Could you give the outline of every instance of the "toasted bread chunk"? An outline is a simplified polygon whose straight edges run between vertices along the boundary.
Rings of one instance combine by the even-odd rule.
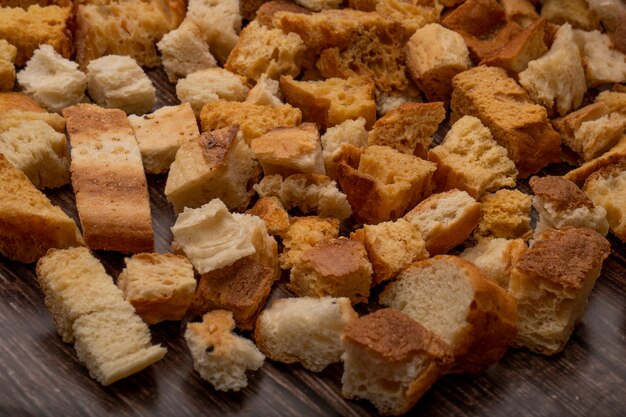
[[[349,399],[357,398],[369,400],[382,415],[400,415],[408,412],[437,379],[444,373],[451,361],[451,354],[448,346],[439,337],[405,314],[393,309],[383,309],[350,322],[346,326],[343,341],[345,352],[342,357],[344,364],[344,372],[342,378],[342,395]]]
[[[282,269],[290,269],[298,262],[303,251],[312,247],[324,240],[331,240],[337,238],[339,234],[339,222],[336,218],[328,217],[308,216],[306,217],[295,217],[291,220],[291,224],[283,236],[283,241],[284,249],[280,257],[280,265]]]
[[[541,16],[547,20],[558,25],[571,24],[574,28],[586,30],[593,30],[599,28],[600,20],[596,14],[590,9],[587,0],[544,0],[541,10]]]
[[[252,208],[251,208],[244,213],[257,216],[264,221],[269,234],[282,236],[286,232],[290,225],[290,220],[289,215],[277,197],[271,196],[259,198]]]
[[[419,89],[415,86],[411,85],[406,90],[401,92],[395,91],[388,92],[376,91],[376,99],[377,113],[382,117],[392,110],[406,103],[419,103],[423,101]]]
[[[467,239],[478,224],[481,216],[481,204],[464,191],[454,189],[438,194],[434,194],[420,203],[405,215],[404,219],[414,225],[420,233],[426,244],[426,249],[430,255],[435,255],[445,253]]]
[[[284,104],[283,99],[282,92],[280,91],[279,82],[268,77],[267,74],[262,74],[255,85],[248,93],[245,102],[258,105],[262,105],[274,107],[278,107]]]
[[[586,162],[579,167],[568,172],[564,177],[578,184],[582,183],[592,174],[602,168],[612,164],[618,163],[623,160],[626,160],[626,135],[623,135],[622,137],[616,145],[602,155],[590,161]]]
[[[63,114],[67,122],[67,129],[71,145],[71,162],[70,166],[72,185],[76,195],[76,205],[87,245],[92,249],[100,249],[134,253],[152,251],[154,245],[150,206],[145,175],[142,164],[140,151],[125,113],[120,110],[103,108],[89,104],[81,104],[64,109]]]
[[[524,254],[513,268],[509,285],[509,292],[516,299],[519,313],[518,322],[518,334],[515,344],[541,354],[552,355],[562,350],[572,334],[575,324],[582,319],[589,295],[600,273],[603,261],[610,253],[610,243],[595,231],[588,229],[565,228],[561,230],[547,229]]]
[[[187,19],[197,25],[204,37],[204,39],[209,45],[211,53],[218,59],[220,63],[225,63],[229,55],[237,43],[242,24],[240,12],[239,1],[235,0],[190,0],[187,9]]]
[[[499,360],[514,341],[516,336],[517,309],[514,298],[503,289],[485,277],[478,267],[470,262],[454,256],[441,255],[433,258],[415,263],[400,273],[397,280],[387,285],[380,297],[380,304],[397,309],[415,319],[450,345],[454,353],[454,363],[450,372],[461,373],[479,373]]]
[[[523,28],[527,28],[540,19],[540,18],[535,8],[533,1],[529,0],[500,0],[501,5],[505,11],[506,19],[515,22]]]
[[[364,149],[368,143],[368,133],[365,127],[366,120],[361,117],[355,120],[347,120],[333,127],[327,129],[321,139],[323,150],[322,152],[326,173],[332,180],[336,179],[337,166],[338,162],[351,156],[355,149]]]
[[[450,29],[457,31],[462,31],[478,37],[490,34],[494,27],[498,27],[505,23],[506,14],[502,6],[495,0],[467,0],[449,13],[442,19],[442,25]]]
[[[609,35],[601,33],[596,30],[589,32],[578,30],[574,30],[574,40],[578,45],[581,55],[587,83],[587,87],[595,87],[603,84],[612,83],[621,83],[626,81],[626,56],[620,51],[613,49],[613,43]]]
[[[601,168],[586,179],[583,189],[584,193],[590,198],[597,207],[603,207],[606,211],[607,219],[612,233],[622,241],[626,242],[626,203],[625,199],[626,181],[626,161],[623,160],[618,163]]]
[[[532,103],[527,93],[511,78],[507,76],[505,69],[481,66],[457,75],[453,80],[453,94],[451,104],[453,112],[452,119],[456,120],[464,115],[476,116],[490,130],[495,140],[507,149],[509,156],[515,163],[521,178],[526,177],[550,163],[560,161],[560,137],[552,128],[548,121],[546,110],[542,107]]]
[[[241,101],[245,100],[249,90],[245,83],[247,79],[222,68],[211,68],[192,73],[185,78],[178,81],[176,85],[176,95],[181,102],[189,102],[191,105],[196,115],[200,115],[203,106],[208,103],[222,100],[229,101]]]
[[[219,391],[238,391],[248,385],[246,371],[255,371],[262,367],[265,357],[251,341],[235,334],[233,331],[235,324],[231,313],[223,310],[217,310],[204,315],[202,323],[188,323],[184,336],[191,353],[196,371]]]
[[[0,60],[7,61],[14,64],[17,54],[17,48],[5,39],[0,39]]]
[[[153,113],[142,116],[131,115],[127,118],[132,127],[140,149],[144,168],[146,173],[157,174],[168,171],[176,156],[177,151],[182,145],[199,137],[199,132],[195,116],[189,102],[176,106],[164,106]]]
[[[0,59],[0,92],[5,91],[9,91],[13,90],[16,77],[15,67],[13,63],[5,60]]]
[[[349,0],[350,7],[358,10],[369,11],[375,11],[387,20],[400,25],[406,34],[411,34],[428,23],[438,22],[443,8],[438,1],[430,0],[426,0],[418,2],[408,2],[401,0]]]
[[[65,133],[65,119],[58,114],[53,113],[49,113],[30,98],[23,93],[13,92],[0,92],[0,132],[19,125],[23,122],[41,120],[47,123],[57,131],[61,133]]]
[[[527,248],[526,244],[523,239],[513,239],[495,238],[480,241],[473,247],[464,250],[458,257],[468,260],[480,268],[485,277],[496,283],[501,287],[506,290],[508,289],[512,267],[516,264]]]
[[[615,88],[617,84],[612,91],[604,91],[599,94],[598,95],[595,100],[597,102],[601,102],[607,105],[609,113],[617,112],[623,115],[626,115],[626,90],[622,89],[620,90]]]
[[[482,215],[479,223],[473,234],[474,240],[479,241],[494,238],[515,239],[520,238],[526,241],[531,237],[533,232],[530,225],[531,197],[517,190],[503,189],[491,194],[485,194],[480,201],[482,205]]]
[[[299,13],[306,14],[311,14],[312,11],[289,0],[271,0],[263,3],[256,12],[256,20],[261,24],[271,28],[275,27],[274,22],[274,17],[276,13],[281,12]]]

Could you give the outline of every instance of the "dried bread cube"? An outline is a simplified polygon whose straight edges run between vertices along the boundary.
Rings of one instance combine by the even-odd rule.
[[[518,332],[515,346],[525,347],[535,352],[548,355],[556,354],[562,350],[572,334],[575,324],[582,319],[589,295],[600,273],[603,260],[610,254],[610,243],[597,232],[590,229],[565,228],[561,230],[546,229],[514,266],[509,283],[509,293],[517,300],[518,310]]]
[[[284,249],[280,256],[280,267],[283,269],[289,269],[299,262],[301,254],[306,250],[314,246],[321,241],[336,239],[339,235],[339,220],[332,217],[306,216],[308,217],[294,217],[291,221],[290,225],[283,235],[283,241]]]
[[[271,28],[275,27],[274,22],[274,15],[279,12],[286,12],[307,14],[311,14],[312,11],[289,0],[272,0],[263,2],[256,11],[256,20],[261,24]]]
[[[626,91],[622,90],[615,89],[615,85],[613,91],[603,91],[596,97],[595,101],[598,102],[604,103],[608,108],[609,113],[617,112],[623,115],[626,115]]]
[[[369,77],[351,77],[346,79],[332,78],[321,81],[296,81],[290,76],[280,76],[280,87],[286,101],[292,105],[301,109],[304,120],[314,122],[323,128],[331,127],[350,119],[357,119],[364,116],[367,128],[371,127],[376,117],[376,105],[374,99],[374,84]]]
[[[547,20],[558,25],[571,24],[574,28],[586,30],[593,30],[599,28],[600,20],[596,13],[590,9],[587,0],[544,0],[542,5],[540,15]]]
[[[406,33],[410,35],[420,28],[427,24],[439,21],[443,6],[439,4],[440,2],[432,0],[426,0],[418,2],[408,2],[400,0],[349,0],[350,7],[358,10],[369,11],[375,11],[380,15],[386,19],[400,25]]]
[[[589,176],[586,180],[582,191],[591,199],[596,207],[603,207],[606,211],[607,219],[612,233],[619,238],[622,242],[626,242],[626,163],[623,159],[620,162],[606,166],[598,170]]]
[[[416,102],[418,103],[423,101],[419,90],[416,86],[410,85],[407,89],[401,92],[395,91],[386,92],[382,91],[376,91],[376,97],[377,113],[381,116],[383,116],[392,110],[403,104],[408,103]]]
[[[574,40],[579,47],[582,58],[588,87],[594,87],[608,83],[621,83],[626,81],[626,54],[614,49],[610,36],[596,30],[589,32],[581,30],[574,30]]]
[[[341,4],[342,0],[295,0],[296,3],[300,5],[309,10],[318,12],[323,10],[332,9],[338,9]]]
[[[474,240],[479,241],[494,238],[515,239],[520,238],[527,241],[532,235],[531,222],[530,216],[532,197],[517,190],[501,189],[494,193],[485,194],[480,201],[482,205],[482,214],[478,225],[473,234]]]
[[[488,57],[505,47],[517,34],[523,30],[521,26],[512,21],[507,21],[503,25],[487,26],[489,30],[487,34],[480,36],[476,36],[460,30],[458,32],[463,38],[467,46],[471,60],[475,63],[479,63]]]
[[[546,176],[542,177],[531,177],[529,183],[535,195],[533,199],[533,205],[539,214],[539,220],[535,228],[535,236],[541,234],[544,230],[549,228],[560,229],[566,227],[590,228],[604,236],[608,233],[609,225],[607,221],[607,211],[601,206],[594,206],[593,202],[571,181],[559,176]]]
[[[246,97],[245,102],[258,105],[262,105],[274,107],[278,107],[284,104],[278,81],[269,78],[267,74],[263,74],[257,81],[254,87],[250,89]]]
[[[249,184],[256,182],[260,173],[260,168],[251,151],[243,140],[242,135],[236,125],[226,128],[204,133],[197,138],[182,145],[176,154],[176,158],[171,165],[164,192],[167,198],[172,204],[176,212],[181,212],[185,207],[196,208],[215,198],[220,198],[229,209],[243,210],[247,207],[254,192]]]
[[[25,94],[16,92],[0,92],[0,131],[8,130],[6,129],[19,126],[23,122],[41,120],[48,124],[57,131],[61,133],[65,133],[65,120],[61,115],[54,113],[49,113]]]
[[[217,66],[217,62],[211,53],[208,44],[204,41],[202,33],[198,27],[191,20],[185,20],[179,27],[165,34],[157,44],[158,49],[161,53],[161,61],[170,82],[175,82],[180,78],[184,78],[195,72]]]
[[[340,362],[344,351],[341,341],[345,326],[353,320],[357,319],[358,315],[353,309],[349,299],[344,297],[338,298],[326,297],[320,298],[299,297],[295,298],[283,298],[276,300],[260,314],[255,329],[254,337],[258,347],[268,358],[278,362],[290,363],[299,362],[307,369],[314,372],[319,372],[332,363]]]
[[[365,127],[366,121],[362,116],[355,120],[347,120],[339,124],[327,129],[325,133],[321,136],[322,148],[322,153],[326,174],[331,179],[336,180],[337,176],[337,165],[339,161],[349,157],[355,152],[355,148],[364,149],[368,144],[368,133]]]
[[[454,363],[450,372],[463,373],[479,373],[499,360],[514,341],[516,333],[517,310],[515,300],[507,291],[485,277],[477,266],[456,256],[440,255],[433,258],[415,263],[399,274],[397,280],[387,285],[380,297],[380,303],[385,306],[395,308],[413,318],[450,345],[454,354]]]
[[[144,114],[150,111],[156,103],[156,93],[151,81],[133,58],[127,56],[113,55],[108,55],[92,60],[87,67],[88,75],[88,92],[93,101],[103,107],[120,109],[129,114]]]
[[[137,314],[148,324],[155,324],[165,320],[181,320],[190,304],[196,288],[196,281],[194,277],[193,266],[185,257],[171,254],[141,253],[125,259],[126,266],[118,276],[117,285],[122,291],[125,299],[132,304]]]
[[[255,371],[262,367],[265,359],[263,355],[251,341],[235,334],[233,330],[235,325],[231,313],[223,310],[217,310],[204,315],[201,323],[189,323],[185,332],[184,337],[192,356],[195,370],[216,389],[220,391],[237,391],[247,386],[248,382],[245,371]]]
[[[508,289],[512,268],[517,262],[526,250],[527,247],[523,239],[513,239],[495,238],[480,241],[473,247],[468,248],[459,254],[460,258],[468,260],[480,268],[485,277],[496,283],[505,290]]]
[[[626,158],[626,135],[623,135],[619,142],[604,154],[590,161],[586,162],[579,167],[571,170],[563,176],[564,177],[578,184],[582,183],[593,173],[609,165],[618,163]]]
[[[539,15],[535,9],[535,4],[530,0],[500,0],[501,6],[503,7],[506,17],[506,19],[514,22],[518,24],[523,28],[527,28],[540,19]]]
[[[4,257],[24,263],[34,262],[52,248],[63,248],[85,245],[80,232],[73,220],[58,207],[54,206],[46,196],[35,188],[23,172],[18,169],[0,152],[0,252]]]
[[[0,91],[9,91],[13,90],[16,77],[14,62],[17,55],[17,48],[4,39],[0,39]]]
[[[140,149],[143,165],[146,173],[157,174],[168,171],[176,156],[177,151],[182,145],[199,137],[199,132],[195,116],[189,102],[176,106],[165,106],[152,113],[141,116],[131,115],[127,117],[132,127]]]
[[[186,19],[197,25],[203,35],[204,39],[209,45],[211,53],[222,63],[226,62],[229,55],[237,43],[242,24],[238,0],[189,0]]]
[[[464,191],[454,189],[442,193],[434,194],[427,198],[416,206],[405,215],[404,219],[414,225],[420,233],[426,244],[426,249],[430,255],[435,255],[445,253],[466,240],[478,224],[481,216],[481,204]]]
[[[326,296],[339,297],[348,297],[353,304],[367,302],[370,292],[372,269],[363,243],[341,237],[337,239],[320,241],[314,246],[303,251],[291,270],[290,275],[289,290],[300,296],[322,297]]]
[[[249,209],[244,213],[260,217],[263,220],[270,235],[282,235],[286,232],[290,225],[290,220],[289,215],[278,198],[274,196],[260,197],[251,209]]]
[[[69,154],[65,135],[56,131],[44,122],[39,120],[24,122],[17,126],[0,133],[0,151],[12,164],[25,173],[29,180],[39,189],[60,187],[69,183]]]
[[[431,149],[428,153],[428,159],[436,163],[438,168],[433,177],[438,190],[445,191],[453,189],[457,189],[465,191],[477,200],[486,192],[493,191],[505,187],[514,187],[516,183],[515,179],[518,172],[513,161],[509,159],[507,150],[496,142],[493,138],[490,131],[476,118],[472,116],[464,116],[454,123],[441,144]]]
[[[440,101],[449,102],[452,91],[451,80],[455,75],[468,69],[472,66],[467,47],[462,37],[457,33],[444,27],[437,23],[431,23],[415,31],[407,43],[407,65],[412,78],[430,101]]]
[[[7,61],[14,64],[17,54],[17,48],[5,39],[0,39],[0,60]]]
[[[408,412],[423,395],[447,369],[451,361],[450,349],[439,337],[405,314],[393,309],[382,309],[346,324],[344,336],[342,340],[345,351],[342,357],[344,364],[344,370],[342,378],[342,395],[349,399],[358,398],[370,401],[382,415],[400,415]]]
[[[352,213],[347,197],[337,188],[337,184],[327,176],[312,174],[294,174],[284,179],[279,175],[267,175],[257,184],[252,187],[261,197],[274,196],[278,198],[284,207],[288,210],[296,207],[304,213],[314,212],[319,215],[326,217],[330,216],[342,220],[348,218]]]
[[[196,115],[200,115],[203,106],[207,103],[221,100],[230,101],[243,101],[246,97],[249,90],[245,83],[245,78],[221,68],[210,68],[192,73],[185,78],[178,81],[176,85],[176,95],[181,102],[189,102],[191,105]]]
[[[373,268],[372,285],[394,278],[402,270],[412,263],[429,257],[425,243],[417,229],[409,222],[401,218],[393,222],[385,222],[374,225],[365,225],[351,234],[350,239],[361,241],[364,245]]]
[[[450,29],[457,31],[462,31],[475,36],[484,36],[490,34],[494,27],[500,26],[505,22],[506,16],[504,8],[499,4],[497,0],[467,0],[447,14],[442,20],[442,25]]]
[[[34,51],[25,68],[17,74],[17,80],[23,91],[48,110],[54,112],[59,112],[67,107],[85,101],[85,91],[87,84],[87,78],[84,73],[79,70],[77,64],[61,56],[49,45],[42,45]]]
[[[37,5],[31,5],[26,9],[15,7],[0,7],[0,39],[4,39],[17,48],[14,64],[22,67],[30,58],[35,50],[42,44],[49,44],[60,54],[65,58],[69,58],[73,49],[70,27],[72,16],[72,8],[53,5],[45,7]]]

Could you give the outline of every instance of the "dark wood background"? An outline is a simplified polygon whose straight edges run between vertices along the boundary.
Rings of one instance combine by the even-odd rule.
[[[164,359],[143,371],[105,388],[89,377],[86,369],[78,361],[72,345],[63,343],[55,331],[51,317],[43,304],[43,296],[37,284],[33,266],[16,263],[0,258],[0,416],[196,416],[200,415],[299,416],[326,415],[361,416],[376,415],[375,409],[365,401],[347,401],[340,398],[342,365],[335,364],[316,375],[297,365],[288,365],[267,361],[262,369],[249,376],[249,386],[238,393],[218,393],[192,370],[192,361],[183,339],[184,322],[167,322],[152,326],[153,341],[167,347],[168,352]],[[563,353],[551,359],[522,350],[510,350],[503,359],[479,377],[445,375],[418,403],[410,414],[428,416],[626,416],[626,346],[625,335],[626,313],[626,245],[611,237],[612,252],[591,295],[586,313]],[[165,176],[148,176],[157,252],[168,252],[171,238],[169,228],[174,222],[174,213],[163,195]],[[159,106],[177,103],[173,87],[159,70],[148,72],[158,90]],[[47,193],[54,203],[60,206],[77,221],[73,195],[70,185]],[[97,252],[108,272],[116,278],[123,266],[123,256],[116,253]],[[287,296],[284,278],[275,286],[272,297]],[[523,183],[519,187],[528,193],[528,187]],[[558,172],[564,168],[555,167],[549,172]]]

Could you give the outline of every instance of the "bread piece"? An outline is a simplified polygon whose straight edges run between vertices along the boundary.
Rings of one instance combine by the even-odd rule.
[[[466,240],[478,224],[481,216],[481,204],[464,191],[454,189],[438,194],[434,194],[423,201],[405,215],[404,219],[414,225],[420,233],[426,244],[426,249],[430,255],[435,255],[445,253]]]
[[[125,259],[126,267],[117,278],[117,285],[122,291],[125,299],[132,304],[139,316],[148,324],[155,324],[165,320],[181,320],[190,304],[195,291],[196,285],[192,264],[184,257],[171,254],[141,253]]]
[[[191,20],[185,20],[179,27],[165,34],[157,44],[158,49],[161,53],[161,58],[162,64],[170,82],[175,82],[180,78],[184,78],[197,71],[215,67],[217,63],[210,51],[208,44],[204,41],[202,33],[198,27]]]
[[[292,219],[291,224],[283,236],[283,241],[284,249],[280,257],[280,267],[283,269],[291,269],[296,263],[300,262],[300,255],[306,250],[325,240],[331,240],[337,238],[339,234],[339,219],[328,217],[309,216],[307,217],[296,217]]]
[[[358,314],[353,309],[349,299],[325,297],[321,298],[299,297],[277,299],[266,309],[262,312],[257,321],[254,337],[259,349],[269,358],[275,361],[287,363],[299,362],[307,369],[314,372],[319,372],[332,363],[339,362],[344,351],[341,342],[345,325],[358,318]]]
[[[523,239],[514,239],[494,238],[479,241],[474,247],[468,248],[459,254],[460,258],[468,260],[480,268],[484,276],[497,284],[507,291],[509,284],[511,272],[513,267],[527,249],[527,247]]]
[[[480,270],[470,262],[454,256],[442,255],[427,260],[416,262],[399,274],[397,280],[389,284],[380,296],[380,303],[399,310],[416,320],[451,346],[454,353],[454,363],[450,372],[477,374],[498,361],[514,341],[516,336],[517,310],[515,300],[503,289],[486,278]]]
[[[65,119],[60,115],[53,113],[49,113],[30,98],[23,93],[13,92],[0,92],[0,131],[19,126],[22,122],[29,121],[42,120],[59,132],[65,133]]]
[[[1,152],[0,155],[0,252],[4,257],[24,263],[32,263],[41,257],[51,248],[64,248],[85,245],[80,233],[73,220],[69,217],[58,207],[54,206],[46,196],[35,188],[23,172],[13,166]]]
[[[200,30],[203,34],[205,42],[209,44],[210,51],[221,63],[225,63],[230,53],[237,43],[241,29],[242,23],[239,7],[239,1],[235,0],[190,0],[188,5],[187,14],[187,19],[197,25]]]
[[[256,19],[260,24],[271,28],[275,27],[274,22],[274,15],[279,12],[286,12],[307,14],[311,14],[312,11],[304,7],[300,6],[289,0],[271,0],[263,3],[256,12]]]
[[[568,172],[564,177],[578,184],[582,183],[592,174],[602,168],[612,164],[618,163],[623,160],[626,160],[626,135],[623,135],[617,144],[605,153],[602,155],[590,161],[586,162],[579,167]]]
[[[237,335],[233,332],[235,324],[231,313],[223,310],[217,310],[204,315],[201,323],[188,323],[184,336],[192,356],[195,370],[216,389],[220,391],[237,391],[247,386],[246,371],[255,371],[262,367],[265,357],[250,340]]]
[[[296,3],[310,10],[315,11],[320,11],[330,9],[338,9],[341,4],[341,0],[295,0]]]
[[[300,110],[292,107],[289,104],[273,107],[248,103],[230,102],[212,102],[203,106],[200,116],[202,131],[209,131],[229,127],[232,125],[239,125],[242,132],[244,141],[249,145],[251,140],[273,129],[280,127],[292,127],[300,124],[302,118],[302,114]]]
[[[337,165],[339,161],[347,158],[349,159],[356,148],[363,149],[368,145],[368,133],[365,127],[366,120],[361,117],[355,120],[347,120],[333,127],[327,129],[321,139],[323,149],[322,152],[326,175],[335,181],[337,177]]]
[[[346,120],[362,117],[366,118],[366,128],[371,127],[376,117],[376,105],[374,99],[374,85],[370,78],[364,77],[354,77],[346,79],[331,78],[323,81],[297,81],[289,76],[280,76],[280,88],[287,102],[301,109],[305,121],[315,122],[323,128],[331,127],[341,123]]]
[[[345,194],[338,190],[336,183],[326,176],[311,174],[294,174],[284,179],[279,175],[272,175],[266,176],[257,184],[252,187],[261,197],[276,196],[287,210],[297,207],[301,212],[306,213],[314,212],[321,216],[328,216],[343,220],[353,214]]]
[[[341,237],[337,239],[320,241],[314,246],[303,251],[291,270],[288,289],[299,296],[324,297],[322,296],[347,297],[354,304],[368,301],[371,283],[372,267],[367,257],[367,253],[363,243]]]
[[[406,103],[419,103],[423,101],[418,88],[412,85],[403,92],[392,91],[390,92],[376,91],[376,97],[377,113],[381,116],[385,115],[390,111]]]
[[[60,187],[69,183],[69,154],[65,135],[59,133],[42,121],[37,121],[26,122],[0,133],[0,152],[16,167],[26,174],[29,180],[39,189]]]
[[[626,91],[621,91],[615,88],[615,85],[613,91],[603,91],[596,97],[595,101],[604,103],[608,108],[609,113],[617,112],[623,115],[626,115]]]
[[[76,197],[76,205],[87,245],[92,249],[112,250],[132,253],[152,251],[154,243],[149,199],[146,180],[141,159],[140,151],[125,113],[120,110],[103,108],[89,104],[81,104],[64,109],[63,114],[67,122],[67,129],[71,145],[71,162],[70,167],[72,184]]]
[[[28,9],[5,7],[0,8],[0,39],[4,39],[17,48],[14,64],[22,67],[31,57],[36,49],[43,44],[49,44],[60,54],[65,58],[69,58],[73,50],[72,39],[72,34],[69,27],[72,14],[71,7],[63,7],[55,6],[41,7],[37,5],[31,5]]]
[[[181,102],[189,102],[191,105],[196,115],[200,115],[203,106],[207,103],[223,100],[228,101],[243,101],[247,95],[249,90],[245,83],[247,79],[222,68],[211,68],[192,73],[185,78],[178,81],[176,85],[176,95]]]
[[[369,11],[375,11],[385,19],[401,26],[405,33],[412,34],[418,29],[427,24],[439,21],[443,7],[437,2],[433,0],[429,0],[417,2],[409,2],[401,0],[349,0],[350,7],[359,10]],[[373,10],[371,4],[375,4]]]
[[[342,357],[344,364],[344,372],[342,378],[342,395],[349,399],[356,398],[365,399],[373,403],[379,413],[386,415],[400,415],[410,410],[413,406],[447,368],[452,360],[449,347],[436,335],[408,316],[394,309],[382,309],[353,321],[346,326],[343,341],[345,352]]]
[[[6,40],[4,39],[0,39],[0,60],[7,61],[14,64],[17,54],[17,48]]]
[[[189,102],[176,106],[165,106],[150,114],[142,116],[131,115],[127,117],[132,127],[140,149],[145,173],[156,174],[168,171],[176,156],[178,149],[185,143],[195,140],[200,136],[195,116]]]
[[[524,28],[527,28],[540,19],[538,14],[532,1],[528,0],[500,0],[501,5],[505,11],[506,19],[514,22]]]
[[[105,108],[115,108],[123,110],[127,113],[140,114],[148,113],[156,103],[155,89],[150,80],[133,58],[127,56],[109,55],[91,61],[87,67],[88,75],[88,90],[91,97],[96,103]]]
[[[391,147],[403,153],[426,158],[430,146],[432,142],[432,136],[438,128],[439,124],[445,119],[446,114],[443,102],[433,103],[405,103],[390,111],[376,121],[368,136],[368,145],[382,145]]]
[[[9,91],[13,90],[15,81],[16,75],[15,67],[12,62],[7,61],[0,59],[0,91]]]
[[[245,102],[252,104],[269,106],[274,107],[278,107],[284,104],[278,81],[269,78],[267,74],[263,74],[257,81],[254,87],[250,89],[246,98]]]
[[[513,239],[521,238],[525,241],[531,237],[533,232],[530,225],[531,219],[530,215],[532,198],[518,190],[501,189],[494,193],[485,194],[480,201],[482,205],[482,215],[479,223],[473,234],[474,240],[479,241],[486,239],[496,238]]]
[[[578,30],[574,30],[574,40],[578,46],[580,51],[588,87],[594,87],[608,83],[619,83],[626,82],[626,55],[623,53],[613,48],[613,43],[609,35],[601,33],[596,30],[589,32]]]
[[[516,346],[525,347],[535,352],[548,355],[556,354],[563,349],[574,329],[575,324],[582,319],[589,295],[600,273],[603,261],[610,253],[610,243],[595,231],[588,229],[565,228],[561,230],[547,229],[543,233],[525,253],[515,265],[511,274],[509,292],[516,299],[519,313]]]
[[[596,13],[590,10],[586,0],[544,0],[541,10],[541,16],[547,20],[558,25],[569,24],[578,29],[589,30],[598,29],[600,21]]]
[[[619,24],[623,21],[620,19],[626,16],[626,6],[619,0],[587,0],[587,5],[590,11],[594,12],[600,19],[603,26],[606,28],[607,32],[614,32],[619,31]]]
[[[393,222],[386,222],[375,225],[366,225],[351,234],[349,238],[363,242],[373,269],[372,281],[373,285],[392,279],[402,270],[415,261],[425,259],[429,257],[424,241],[415,226],[401,218]]]
[[[244,213],[260,217],[263,220],[270,235],[282,235],[286,232],[290,225],[290,220],[289,215],[277,197],[271,196],[259,198],[252,208],[251,208]]]
[[[550,163],[560,161],[560,138],[548,122],[546,110],[542,107],[532,103],[527,93],[512,78],[508,77],[504,69],[492,67],[480,66],[457,75],[453,80],[453,92],[451,106],[453,111],[452,120],[456,120],[464,115],[476,116],[490,130],[496,142],[508,149],[509,157],[515,162],[520,177],[525,178]]]
[[[619,238],[622,242],[626,242],[626,215],[625,211],[626,207],[625,201],[626,179],[626,161],[623,160],[618,163],[612,165],[608,165],[591,174],[586,180],[583,189],[584,193],[591,199],[596,207],[603,207],[606,211],[607,219],[612,233]]]
[[[478,37],[490,34],[493,29],[504,24],[506,16],[504,9],[496,0],[467,0],[444,17],[441,22],[443,26],[456,31],[462,31]]]

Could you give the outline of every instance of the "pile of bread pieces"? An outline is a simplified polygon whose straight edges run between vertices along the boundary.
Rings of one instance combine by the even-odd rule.
[[[499,360],[511,346],[551,356],[563,350],[583,312],[610,249],[607,233],[626,243],[626,6],[619,0],[348,0],[7,0],[0,11],[0,253],[9,260],[36,264],[37,277],[58,331],[97,380],[105,386],[161,360],[167,349],[152,344],[148,326],[166,320],[190,320],[184,333],[197,372],[218,390],[238,390],[247,385],[247,371],[260,369],[267,358],[320,372],[331,363],[343,362],[342,395],[370,401],[382,415],[407,413],[437,379],[448,373],[478,374]],[[167,175],[164,193],[176,216],[170,253],[155,253],[147,174]],[[143,69],[163,66],[181,104],[156,109],[155,88]],[[41,192],[69,184],[73,188],[81,228]],[[116,251],[128,255],[125,268],[115,280],[106,273],[93,251]],[[276,282],[282,278],[293,296],[265,304]],[[560,163],[569,166],[563,176],[536,176],[545,166]],[[374,313],[359,315],[353,307],[359,304]],[[515,188],[529,183],[533,196]],[[438,129],[444,140],[433,141]],[[533,208],[540,218],[531,223]]]

